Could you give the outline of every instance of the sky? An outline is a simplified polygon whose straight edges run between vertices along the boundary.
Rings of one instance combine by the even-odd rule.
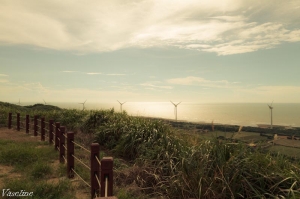
[[[137,101],[160,102],[167,101],[201,103],[252,103],[300,103],[300,0],[266,0],[262,1],[252,0],[243,1],[239,0],[105,0],[66,0],[62,1],[54,0],[0,0],[0,101],[15,103],[22,102],[43,103],[43,99],[49,103],[62,102],[82,102],[86,100],[93,103],[124,101]]]

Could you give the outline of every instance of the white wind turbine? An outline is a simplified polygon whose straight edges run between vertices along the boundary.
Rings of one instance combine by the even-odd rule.
[[[271,130],[273,127],[273,118],[272,114],[273,106],[272,107],[273,102],[273,100],[270,106],[269,104],[268,106],[271,112]]]
[[[117,100],[119,102],[120,106],[120,110],[122,113],[122,105],[125,103],[127,102],[125,102],[121,103],[121,102]]]
[[[180,102],[176,104],[171,101],[170,101],[174,106],[174,111],[176,122],[177,120],[177,106],[182,102]]]
[[[21,106],[21,105],[20,98],[17,104],[17,105]]]
[[[86,109],[85,108],[85,106],[84,106],[87,100],[86,100],[82,103],[78,103],[83,105],[83,109],[82,110]]]

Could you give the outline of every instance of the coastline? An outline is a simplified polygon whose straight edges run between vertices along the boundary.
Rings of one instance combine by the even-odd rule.
[[[258,126],[257,127],[249,126],[242,126],[242,132],[243,131],[247,132],[260,133],[270,134],[287,135],[296,135],[300,136],[300,127],[293,127],[281,125],[273,125],[273,129],[270,128],[271,125],[265,124],[258,124]],[[204,130],[211,131],[212,131],[212,123],[193,122],[182,120],[175,120],[163,118],[156,117],[134,116],[132,117],[140,117],[153,120],[160,120],[174,127],[186,130],[196,129],[200,132]],[[241,127],[240,125],[224,124],[217,123],[213,123],[213,127],[215,131],[216,130],[228,132],[238,132],[240,127]]]

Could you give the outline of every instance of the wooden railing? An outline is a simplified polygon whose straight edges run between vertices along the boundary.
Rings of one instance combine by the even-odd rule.
[[[60,163],[66,163],[68,177],[72,178],[76,175],[86,186],[90,187],[92,199],[99,196],[105,198],[107,197],[117,199],[113,196],[113,157],[103,157],[102,160],[99,159],[100,147],[98,143],[92,143],[90,146],[90,150],[86,149],[85,147],[74,141],[74,132],[66,132],[66,128],[63,126],[61,126],[59,122],[54,122],[51,118],[47,123],[44,117],[39,118],[38,116],[33,116],[33,125],[31,120],[29,114],[22,118],[19,112],[15,116],[9,113],[8,118],[8,129],[12,129],[14,121],[15,123],[16,131],[25,130],[26,134],[30,134],[32,132],[34,136],[38,136],[39,133],[42,141],[46,141],[47,137],[50,145],[53,145],[55,150],[59,151],[59,159]],[[75,170],[75,160],[82,165],[87,168],[90,172],[90,183],[86,182]],[[90,154],[90,166],[84,163],[84,162],[74,155],[75,145]]]

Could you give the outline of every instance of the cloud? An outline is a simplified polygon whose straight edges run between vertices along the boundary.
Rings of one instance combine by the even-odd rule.
[[[0,45],[30,45],[49,49],[73,51],[79,53],[112,51],[132,47],[142,48],[155,47],[173,47],[217,53],[219,55],[226,55],[251,52],[263,49],[273,48],[285,42],[300,42],[300,36],[299,21],[300,15],[297,8],[299,4],[298,0],[292,0],[287,2],[275,3],[271,0],[267,0],[263,2],[252,0],[246,2],[237,0],[211,1],[206,0],[202,1],[192,0],[183,1],[177,0],[157,0],[151,1],[137,0],[133,1],[113,0],[96,1],[92,0],[88,3],[76,2],[67,0],[63,2],[46,0],[38,3],[32,0],[27,1],[17,0],[0,2],[0,22]]]
[[[6,79],[0,79],[0,83],[5,83],[10,82]],[[5,74],[0,74],[0,78],[5,78],[9,76]]]
[[[91,72],[90,73],[86,73],[86,74],[91,75],[99,75],[103,73],[99,73]]]
[[[119,74],[113,73],[111,74],[105,74],[108,76],[123,76],[127,74]]]
[[[146,89],[155,90],[155,88],[164,89],[170,89],[174,88],[170,86],[154,85],[153,83],[145,82],[147,83],[143,83],[139,85],[146,87]]]
[[[76,73],[80,71],[62,71],[60,72],[69,73]]]
[[[0,83],[7,83],[9,81],[5,79],[0,79]]]
[[[11,99],[17,99],[21,98],[22,101],[33,102],[37,99],[44,99],[48,102],[75,102],[77,103],[82,102],[88,99],[88,102],[95,102],[99,103],[99,98],[101,102],[118,98],[125,95],[128,100],[135,100],[139,97],[143,96],[143,93],[136,92],[128,86],[118,87],[116,93],[116,89],[112,89],[111,87],[102,89],[80,88],[72,88],[64,89],[61,87],[57,88],[57,89],[44,86],[41,82],[24,82],[23,84],[17,83],[6,83],[0,84],[0,95],[3,101],[11,101]]]
[[[173,84],[190,86],[191,85],[207,87],[224,88],[225,88],[232,84],[230,83],[226,80],[222,80],[216,81],[209,80],[199,77],[191,76],[187,76],[189,77],[178,78],[174,78],[166,80],[167,83]]]
[[[299,95],[300,97],[300,86],[256,86],[258,87],[250,88],[243,88],[239,89],[239,91],[244,92],[250,93],[261,94],[272,96],[276,95],[284,96],[288,96],[285,94],[292,94]]]
[[[240,96],[245,96],[241,98],[241,101],[245,100],[245,99],[250,102],[264,102],[269,99],[268,103],[269,103],[273,100],[277,103],[287,103],[285,102],[294,103],[298,103],[300,99],[300,86],[294,86],[289,85],[285,86],[258,86],[250,88],[244,87],[240,87],[235,89],[234,92]]]
[[[69,73],[80,73],[90,75],[99,75],[103,73],[95,72],[87,72],[73,71],[62,71],[60,72]]]

